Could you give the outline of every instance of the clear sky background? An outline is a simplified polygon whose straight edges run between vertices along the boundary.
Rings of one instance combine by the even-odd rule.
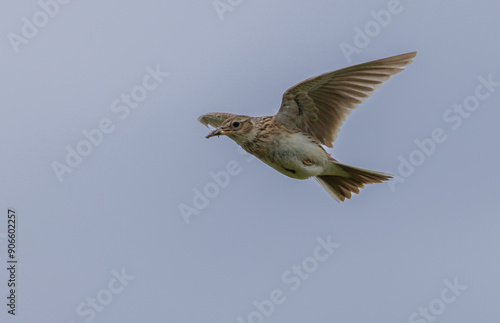
[[[0,322],[374,322],[498,322],[500,318],[500,214],[498,205],[500,112],[500,26],[498,1],[447,0],[305,1],[220,0],[215,8],[212,0],[178,1],[53,1],[8,1],[0,12],[0,262]],[[209,130],[196,121],[200,114],[217,111],[259,116],[276,113],[284,90],[309,77],[340,68],[415,50],[419,52],[414,62],[380,88],[347,119],[331,151],[334,157],[345,164],[397,174],[393,182],[371,185],[344,203],[337,203],[313,180],[300,181],[289,178],[241,152],[229,138],[204,139]],[[17,211],[16,316],[8,315],[7,215],[9,207]]]

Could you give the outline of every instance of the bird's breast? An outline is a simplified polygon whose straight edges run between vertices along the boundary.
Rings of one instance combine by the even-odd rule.
[[[256,142],[249,146],[251,149],[247,151],[253,154],[267,164],[287,176],[298,179],[304,179],[322,174],[328,162],[328,154],[315,142],[309,137],[301,133],[281,133],[273,136],[266,142]]]

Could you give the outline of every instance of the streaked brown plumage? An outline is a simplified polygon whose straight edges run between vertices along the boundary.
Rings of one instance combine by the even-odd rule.
[[[345,68],[308,79],[290,88],[284,93],[280,110],[275,116],[257,117],[242,116],[229,113],[207,113],[198,119],[201,123],[217,128],[209,134],[207,138],[218,135],[227,135],[246,150],[280,172],[292,178],[305,179],[314,176],[330,195],[339,201],[351,198],[351,192],[359,193],[359,188],[363,188],[365,184],[378,183],[390,179],[391,175],[340,164],[325,151],[321,144],[331,148],[345,117],[385,81],[402,70],[416,55],[416,51]]]

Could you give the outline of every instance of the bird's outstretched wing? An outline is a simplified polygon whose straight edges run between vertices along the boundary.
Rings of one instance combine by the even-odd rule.
[[[215,112],[213,113],[208,113],[203,115],[198,118],[198,121],[206,126],[211,125],[211,126],[216,128],[220,127],[222,123],[226,120],[231,117],[236,116],[235,114],[227,113],[221,113]]]
[[[290,129],[299,129],[310,135],[322,144],[331,147],[343,122],[351,110],[355,108],[386,80],[403,70],[403,67],[410,63],[417,53],[411,52],[349,67],[317,76],[306,80],[290,88],[284,93],[281,108],[273,119],[278,123]]]

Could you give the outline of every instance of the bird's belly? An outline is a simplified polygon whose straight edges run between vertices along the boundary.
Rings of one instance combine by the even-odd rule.
[[[268,152],[269,153],[260,160],[287,176],[298,179],[306,179],[312,176],[321,175],[328,163],[328,155],[320,146],[304,135],[299,133],[284,137],[279,138]]]

